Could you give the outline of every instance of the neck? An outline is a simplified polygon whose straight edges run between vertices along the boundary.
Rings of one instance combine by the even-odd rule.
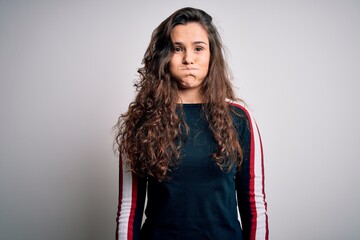
[[[179,100],[178,98],[178,103],[186,104],[197,103],[204,103],[205,101],[204,97],[198,90],[192,89],[188,89],[190,90],[179,90],[178,92]]]

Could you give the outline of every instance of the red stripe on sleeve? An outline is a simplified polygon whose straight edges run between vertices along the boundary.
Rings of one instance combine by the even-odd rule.
[[[251,135],[250,150],[250,183],[249,181],[250,187],[249,185],[250,192],[249,196],[250,198],[250,203],[253,217],[252,218],[251,230],[250,235],[250,239],[255,239],[256,235],[257,215],[255,201],[255,171],[254,167],[255,155],[255,149],[253,125],[251,118],[248,113],[245,109],[243,109],[247,115],[249,122],[249,126]]]
[[[131,209],[129,217],[128,234],[128,239],[130,240],[134,239],[133,238],[134,220],[137,201],[137,188],[138,184],[137,181],[137,177],[132,177],[132,196],[131,205]]]
[[[119,230],[120,212],[122,202],[123,184],[123,173],[122,175],[123,169],[122,155],[120,151],[119,156],[119,188],[118,205],[117,217],[116,232],[116,240],[119,240]]]

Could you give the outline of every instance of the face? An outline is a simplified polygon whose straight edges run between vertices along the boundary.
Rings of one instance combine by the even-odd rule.
[[[190,92],[193,94],[199,94],[203,82],[208,73],[210,58],[210,50],[209,41],[206,30],[198,23],[188,23],[184,25],[178,25],[173,28],[171,36],[174,51],[170,63],[170,72],[172,76],[177,82],[179,87],[179,91],[186,92]]]

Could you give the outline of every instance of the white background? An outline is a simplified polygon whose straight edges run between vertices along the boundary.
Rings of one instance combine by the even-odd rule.
[[[266,187],[271,239],[281,240],[298,239],[360,239],[360,189],[359,185],[360,149],[359,145],[360,133],[360,2],[355,0],[322,1],[318,0],[260,1],[127,1],[8,1],[0,0],[0,104],[1,110],[0,147],[0,239],[8,240],[33,239],[71,240],[88,239],[114,239],[118,184],[118,161],[112,151],[113,127],[119,114],[125,111],[134,94],[133,82],[154,28],[169,15],[179,8],[187,6],[202,8],[211,15],[223,38],[238,95],[246,101],[254,114],[262,132],[266,165]]]

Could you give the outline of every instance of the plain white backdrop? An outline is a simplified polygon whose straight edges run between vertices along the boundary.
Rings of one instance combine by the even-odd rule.
[[[223,39],[238,95],[246,101],[256,118],[262,133],[265,155],[267,198],[271,239],[281,240],[298,239],[359,239],[360,191],[360,149],[359,145],[360,133],[360,2],[355,0],[225,1],[162,1],[40,1],[0,0],[0,96],[1,116],[0,139],[0,239],[8,240],[57,239],[77,240],[82,239],[114,239],[118,184],[118,161],[112,151],[113,127],[120,113],[124,112],[134,96],[133,82],[137,77],[136,70],[140,65],[152,31],[164,19],[180,7],[190,6],[200,8],[212,15]]]

